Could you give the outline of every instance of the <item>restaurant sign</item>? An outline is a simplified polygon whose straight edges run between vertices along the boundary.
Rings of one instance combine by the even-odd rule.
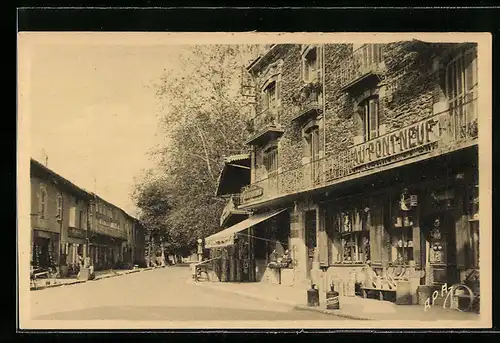
[[[399,155],[425,146],[431,143],[436,142],[439,138],[439,122],[434,118],[429,118],[388,134],[355,146],[351,150],[354,167],[360,166],[387,158]]]
[[[263,188],[259,186],[255,185],[250,185],[243,191],[241,197],[243,202],[247,201],[251,199],[259,197],[263,195]]]

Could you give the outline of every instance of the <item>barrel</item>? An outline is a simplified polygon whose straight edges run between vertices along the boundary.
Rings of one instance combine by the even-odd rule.
[[[339,292],[337,292],[332,289],[326,293],[326,308],[329,309],[333,310],[338,309],[340,308],[339,303]]]

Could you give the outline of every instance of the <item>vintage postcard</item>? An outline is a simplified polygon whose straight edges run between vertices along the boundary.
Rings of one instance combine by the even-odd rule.
[[[18,37],[18,303],[20,329],[84,329],[367,328],[490,328],[492,319],[491,182],[492,54],[490,33],[207,33],[19,32]]]

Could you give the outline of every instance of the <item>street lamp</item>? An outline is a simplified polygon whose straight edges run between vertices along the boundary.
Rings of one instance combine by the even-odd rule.
[[[203,253],[202,242],[203,242],[201,238],[198,238],[197,243],[198,243],[198,247],[197,251],[198,255],[198,261],[201,262],[202,260]]]

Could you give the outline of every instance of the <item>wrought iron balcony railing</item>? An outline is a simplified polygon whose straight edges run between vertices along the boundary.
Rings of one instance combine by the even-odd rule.
[[[474,99],[452,107],[448,110],[383,135],[371,140],[358,144],[338,153],[313,161],[295,169],[273,174],[242,189],[241,198],[241,207],[301,192],[320,188],[340,183],[352,178],[368,175],[375,172],[381,167],[385,167],[397,162],[401,165],[413,163],[418,160],[427,158],[426,156],[437,150],[442,154],[456,150],[468,145],[477,144],[478,131],[477,106],[477,100]]]
[[[322,106],[323,102],[322,97],[321,84],[310,84],[306,86],[307,88],[302,89],[300,95],[297,99],[298,103],[296,107],[296,114],[292,120],[297,120],[310,117],[312,115],[318,114],[322,112]]]
[[[266,108],[263,110],[256,116],[252,119],[254,131],[257,132],[261,131],[267,127],[272,126],[277,126],[279,125],[278,120],[278,113],[277,108]]]
[[[359,80],[363,79],[366,75],[378,75],[383,73],[385,67],[383,62],[382,51],[382,44],[365,44],[353,51],[351,55],[343,61],[339,68],[337,77],[340,83],[341,88],[347,89],[348,88]]]

